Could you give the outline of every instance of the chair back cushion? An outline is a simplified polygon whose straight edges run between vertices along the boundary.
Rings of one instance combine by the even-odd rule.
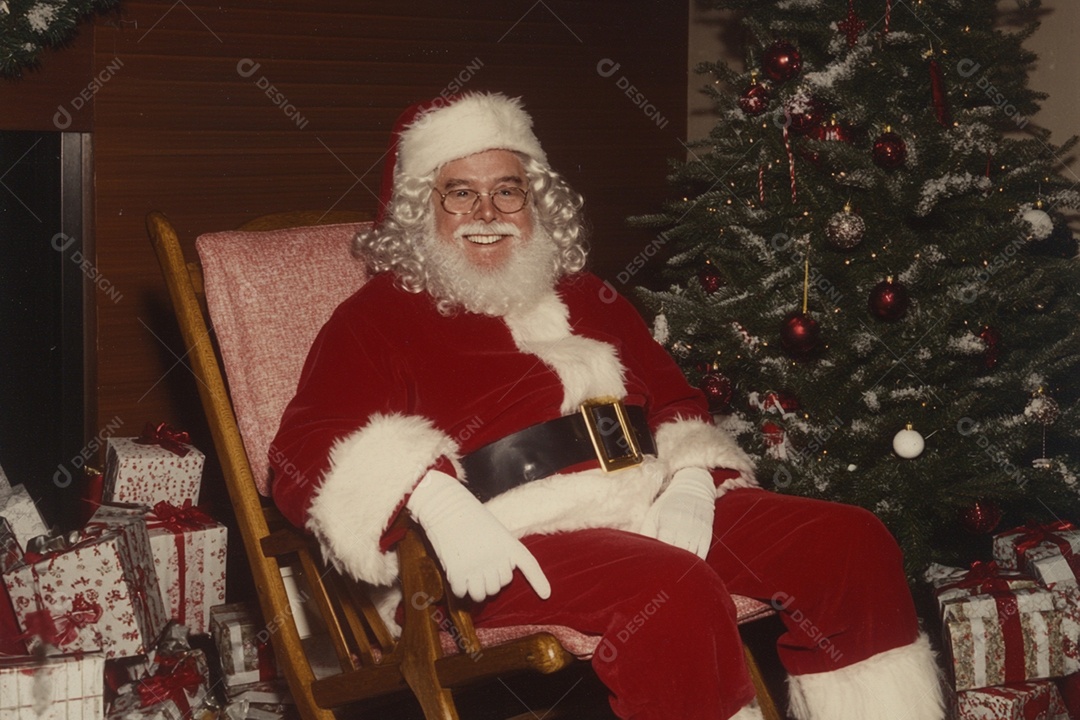
[[[208,310],[222,356],[235,415],[259,493],[269,495],[269,448],[286,405],[294,394],[305,359],[315,337],[338,304],[355,292],[368,278],[363,263],[350,254],[351,239],[368,223],[349,223],[256,232],[230,231],[200,235],[195,245],[202,264]]]

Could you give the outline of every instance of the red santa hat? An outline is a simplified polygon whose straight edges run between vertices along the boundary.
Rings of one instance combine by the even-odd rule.
[[[405,110],[395,123],[383,173],[377,224],[381,224],[392,196],[396,179],[402,175],[421,177],[435,171],[447,162],[488,150],[501,149],[523,153],[546,163],[546,155],[532,129],[532,117],[524,110],[521,98],[512,98],[500,93],[468,93],[460,96],[442,97],[414,105]]]

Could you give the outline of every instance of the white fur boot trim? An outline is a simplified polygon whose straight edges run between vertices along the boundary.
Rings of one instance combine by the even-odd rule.
[[[945,716],[941,679],[936,660],[924,633],[913,644],[881,653],[839,670],[789,677],[791,713],[797,720],[942,720]]]
[[[730,720],[763,720],[763,715],[759,707],[756,699],[751,702],[733,715]]]

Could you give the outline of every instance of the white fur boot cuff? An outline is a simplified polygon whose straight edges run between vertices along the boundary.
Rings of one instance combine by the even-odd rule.
[[[755,699],[741,709],[730,718],[730,720],[763,720],[763,715],[759,707],[757,700]]]
[[[789,677],[791,713],[798,720],[942,720],[945,716],[941,679],[936,660],[924,633],[912,644],[884,652],[839,670]]]

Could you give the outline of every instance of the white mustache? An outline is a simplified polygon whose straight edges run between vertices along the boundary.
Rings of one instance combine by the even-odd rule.
[[[507,222],[501,221],[495,221],[490,223],[478,222],[470,222],[458,227],[453,233],[453,237],[457,240],[463,240],[468,235],[502,235],[520,238],[521,232],[517,226]]]

